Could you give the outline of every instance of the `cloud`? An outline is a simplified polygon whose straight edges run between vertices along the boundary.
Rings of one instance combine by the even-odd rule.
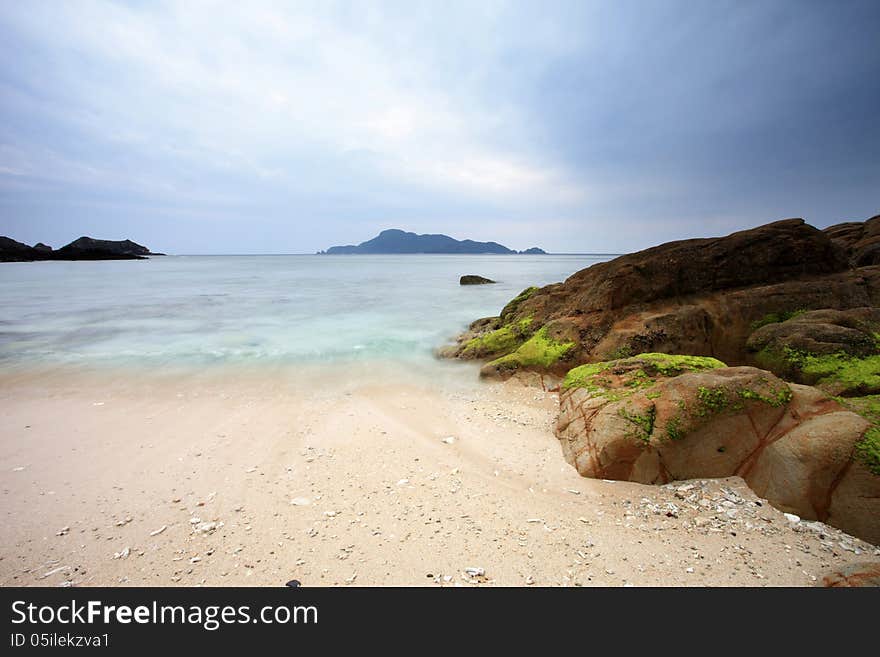
[[[117,2],[86,0],[75,2],[6,3],[0,9],[0,192],[6,230],[81,234],[83,218],[135,234],[167,238],[165,216],[199,218],[175,224],[175,241],[198,248],[205,222],[238,218],[254,249],[312,250],[372,236],[359,231],[396,225],[439,232],[456,225],[468,226],[466,238],[503,240],[508,236],[556,249],[597,249],[637,238],[609,234],[609,226],[639,225],[638,239],[686,232],[702,216],[725,214],[732,225],[757,220],[796,196],[807,209],[830,210],[803,181],[816,173],[815,153],[824,148],[842,171],[841,152],[850,152],[846,175],[835,176],[827,198],[850,199],[840,211],[865,211],[868,185],[879,180],[866,152],[878,139],[863,109],[877,98],[876,83],[860,91],[879,60],[859,45],[877,11],[857,3],[828,19],[829,12],[787,3],[729,4],[698,8],[678,3],[464,3],[347,3]],[[768,189],[767,172],[785,167],[789,179],[785,193]],[[810,44],[840,33],[837,51],[811,52]],[[33,209],[62,198],[70,210],[53,220],[49,209]],[[834,118],[861,116],[848,130]],[[851,94],[855,103],[843,111],[838,100]],[[267,235],[263,243],[251,236],[256,226]],[[224,239],[237,243],[231,223]],[[805,144],[810,125],[820,133]],[[229,243],[200,247],[228,251]]]

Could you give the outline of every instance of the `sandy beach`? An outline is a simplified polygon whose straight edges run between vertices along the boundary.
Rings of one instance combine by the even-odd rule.
[[[283,369],[135,376],[123,371],[10,371],[0,376],[0,484],[4,500],[0,582],[4,585],[77,586],[102,585],[282,585],[295,578],[305,586],[342,585],[473,586],[815,585],[828,571],[846,563],[876,559],[878,549],[818,523],[794,522],[754,496],[740,479],[682,482],[663,487],[583,479],[564,461],[554,433],[557,394],[513,381],[482,385],[467,365],[459,373],[439,383],[391,369],[384,375],[323,370],[321,376]]]

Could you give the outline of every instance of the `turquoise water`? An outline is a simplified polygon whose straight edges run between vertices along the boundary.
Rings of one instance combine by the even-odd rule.
[[[597,256],[172,256],[141,261],[8,263],[0,264],[0,361],[3,365],[62,363],[161,366],[203,366],[211,364],[278,362],[308,363],[381,360],[429,360],[434,348],[449,341],[475,318],[497,314],[506,302],[526,287],[560,281],[580,269],[607,258]],[[473,273],[495,279],[498,285],[459,286],[459,276]]]

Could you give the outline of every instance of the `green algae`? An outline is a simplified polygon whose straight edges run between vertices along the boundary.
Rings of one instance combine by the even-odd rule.
[[[726,366],[722,361],[709,357],[674,355],[656,353],[644,353],[630,358],[586,364],[572,369],[567,374],[563,383],[563,388],[585,388],[591,392],[598,392],[605,387],[597,376],[616,367],[622,367],[631,362],[641,361],[644,367],[622,373],[627,388],[642,389],[653,385],[655,381],[652,376],[660,375],[666,377],[672,377],[684,373],[714,369]]]
[[[560,360],[575,346],[575,342],[558,342],[549,336],[546,327],[542,327],[514,351],[491,362],[490,364],[505,369],[516,369],[524,367],[549,368]]]
[[[815,354],[786,347],[781,350],[766,348],[756,354],[756,360],[761,367],[810,385],[832,388],[837,392],[849,396],[880,391],[880,354],[863,357],[853,356],[844,352],[829,354]]]
[[[796,310],[770,313],[751,323],[750,327],[752,331],[767,325],[776,323],[780,323],[801,315],[808,311],[805,309],[798,309]]]
[[[618,415],[628,421],[632,425],[632,429],[628,435],[646,443],[650,441],[651,436],[653,433],[656,416],[656,408],[652,405],[643,413],[633,413],[624,408],[618,409]]]
[[[880,476],[880,395],[867,395],[863,397],[851,398],[838,397],[834,398],[843,405],[872,423],[871,427],[867,430],[862,438],[855,444],[853,457],[864,464],[872,474]]]
[[[485,354],[504,354],[512,352],[528,338],[529,328],[533,320],[530,316],[515,322],[511,323],[472,339],[468,341],[462,351],[462,355],[467,357]]]
[[[513,299],[505,305],[500,315],[502,319],[504,319],[516,313],[522,303],[530,298],[538,291],[538,287],[533,286],[525,289],[521,292]]]

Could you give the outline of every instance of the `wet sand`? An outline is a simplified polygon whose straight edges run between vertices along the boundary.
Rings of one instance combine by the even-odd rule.
[[[366,366],[356,370],[220,370],[195,374],[136,375],[109,371],[9,371],[0,375],[0,485],[3,507],[0,584],[53,586],[124,585],[281,585],[294,578],[306,585],[504,586],[633,585],[814,585],[831,569],[849,562],[878,560],[878,549],[818,523],[793,522],[754,496],[739,478],[657,487],[583,479],[564,461],[553,433],[557,395],[515,382],[481,385],[469,366],[439,380],[392,370],[380,373]]]

